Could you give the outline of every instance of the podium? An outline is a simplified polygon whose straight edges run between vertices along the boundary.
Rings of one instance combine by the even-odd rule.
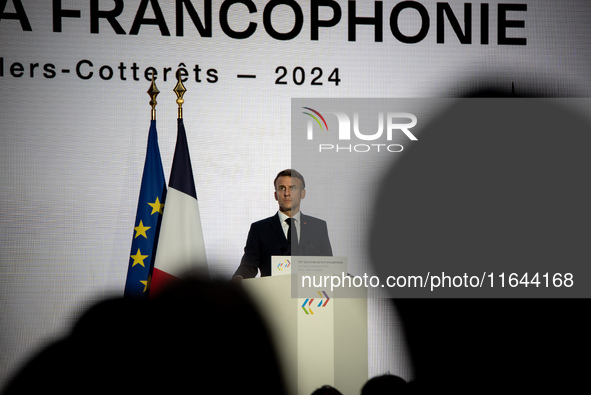
[[[347,298],[331,297],[331,290],[326,290],[314,298],[292,298],[292,278],[295,274],[277,276],[248,279],[242,281],[244,287],[257,305],[271,332],[281,362],[287,387],[292,395],[309,395],[316,389],[324,385],[332,385],[345,395],[350,394],[357,395],[368,378],[367,298]]]

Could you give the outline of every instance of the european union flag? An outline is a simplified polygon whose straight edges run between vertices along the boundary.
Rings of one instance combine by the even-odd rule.
[[[152,119],[149,132],[147,150],[138,203],[126,283],[124,293],[124,297],[132,297],[143,298],[147,297],[150,286],[152,272],[156,253],[156,249],[166,194],[167,190],[164,175],[158,142],[156,127],[156,121]]]

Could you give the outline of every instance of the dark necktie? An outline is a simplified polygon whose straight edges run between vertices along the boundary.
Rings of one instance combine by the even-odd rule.
[[[297,229],[295,225],[295,219],[293,222],[293,228],[292,225],[292,218],[288,218],[285,220],[288,225],[287,240],[290,245],[292,244],[292,239],[294,240],[294,244],[296,248],[293,248],[292,251],[296,250],[297,249],[298,241]]]

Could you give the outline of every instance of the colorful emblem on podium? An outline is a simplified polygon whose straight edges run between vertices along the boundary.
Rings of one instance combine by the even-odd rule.
[[[290,267],[291,263],[288,259],[283,260],[285,261],[279,263],[277,266],[278,271],[282,271]]]
[[[307,298],[301,306],[306,315],[314,315],[314,313],[312,309],[312,305],[315,299],[313,298]],[[313,308],[319,308],[326,307],[326,306],[330,299],[326,292],[324,291],[317,291],[321,299],[320,302]]]

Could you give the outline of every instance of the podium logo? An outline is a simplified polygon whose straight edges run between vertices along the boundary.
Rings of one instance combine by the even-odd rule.
[[[329,135],[330,142],[325,142],[327,136],[322,136],[323,142],[318,145],[319,152],[355,152],[359,153],[366,152],[400,152],[404,149],[400,143],[393,143],[393,140],[406,139],[413,142],[418,140],[411,130],[417,123],[417,118],[414,114],[406,112],[381,112],[371,115],[377,119],[368,121],[371,116],[365,116],[365,121],[375,125],[371,130],[366,126],[361,126],[360,115],[357,111],[351,114],[338,111],[326,111],[322,113],[309,107],[301,107],[305,109],[302,113],[309,117],[306,130],[306,139],[310,141],[315,140],[315,129],[321,133]],[[336,133],[329,132],[329,125],[327,118],[332,121],[332,125],[336,121]],[[355,144],[346,142],[364,142]]]
[[[309,298],[305,300],[301,307],[303,307],[302,308],[306,315],[313,315],[315,314],[311,307],[313,307],[316,309],[326,307],[330,299],[328,295],[327,295],[325,291],[317,291],[320,297],[320,301],[316,306],[316,303],[314,303],[315,298]]]
[[[277,266],[278,271],[282,271],[290,267],[291,263],[288,259],[285,259],[285,261],[279,263]]]

